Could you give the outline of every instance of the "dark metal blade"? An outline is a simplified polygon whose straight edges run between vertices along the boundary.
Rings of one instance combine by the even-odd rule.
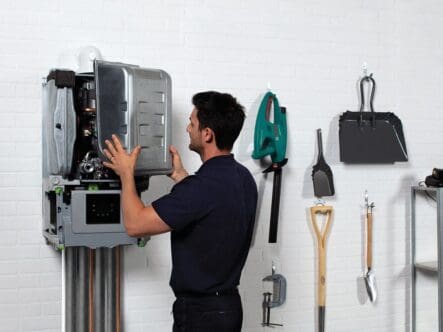
[[[318,140],[317,138],[318,146],[318,156],[317,163],[313,167],[312,176],[314,188],[314,193],[316,197],[331,196],[335,194],[332,171],[330,167],[326,162],[323,155],[322,138],[320,128],[317,131]]]
[[[325,330],[325,306],[319,306],[318,316],[318,320],[319,332],[324,332]]]

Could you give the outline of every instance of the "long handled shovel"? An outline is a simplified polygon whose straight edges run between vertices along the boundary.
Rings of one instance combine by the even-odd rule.
[[[372,210],[375,206],[374,203],[369,204],[368,199],[367,192],[365,198],[367,210],[366,216],[367,222],[367,236],[366,247],[367,245],[366,254],[366,259],[367,271],[364,278],[368,296],[371,302],[375,302],[377,297],[377,291],[376,287],[375,276],[372,270]]]
[[[333,206],[315,206],[310,208],[311,215],[311,219],[315,233],[317,238],[318,252],[318,320],[319,332],[324,332],[325,327],[326,293],[326,242],[327,238],[330,228],[331,219],[333,212]],[[326,223],[321,231],[317,223],[316,216],[318,213],[322,214],[326,214]]]

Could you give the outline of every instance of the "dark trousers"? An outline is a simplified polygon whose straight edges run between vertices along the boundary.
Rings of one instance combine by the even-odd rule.
[[[178,296],[173,305],[173,313],[174,319],[173,332],[240,332],[242,324],[243,316],[240,294],[232,294],[230,295],[210,296],[204,297]]]

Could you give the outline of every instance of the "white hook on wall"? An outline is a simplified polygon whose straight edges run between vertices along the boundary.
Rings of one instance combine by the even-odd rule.
[[[363,62],[362,67],[362,71],[363,77],[367,76],[368,71],[368,67],[367,62]]]

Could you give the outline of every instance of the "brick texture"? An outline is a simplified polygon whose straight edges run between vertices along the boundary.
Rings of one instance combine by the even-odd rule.
[[[192,172],[200,166],[199,158],[187,149],[188,139],[185,129],[191,108],[190,97],[197,91],[215,89],[233,93],[245,106],[247,114],[245,127],[234,150],[237,158],[253,172],[261,194],[254,242],[241,282],[244,311],[244,332],[266,331],[261,325],[261,295],[269,286],[260,280],[271,272],[272,261],[288,281],[288,297],[284,305],[271,311],[272,322],[285,324],[278,331],[313,331],[315,327],[316,271],[314,238],[307,209],[314,203],[311,173],[316,154],[316,128],[322,128],[325,156],[335,175],[336,198],[326,200],[335,207],[335,216],[328,243],[327,264],[328,277],[326,326],[329,331],[405,331],[409,324],[409,187],[428,175],[433,167],[442,167],[441,122],[443,118],[441,88],[443,46],[441,42],[443,4],[438,0],[382,1],[340,1],[240,0],[235,1],[179,0],[136,1],[132,0],[65,1],[46,0],[2,2],[0,20],[0,224],[0,331],[61,331],[61,259],[46,247],[41,235],[41,80],[52,67],[66,67],[66,59],[73,58],[78,48],[89,45],[98,47],[106,59],[167,70],[173,81],[173,142],[181,152],[185,166]],[[365,61],[379,84],[374,105],[377,111],[393,111],[402,119],[410,160],[403,164],[349,166],[339,162],[338,117],[344,110],[358,110],[357,84]],[[174,297],[168,286],[170,268],[169,235],[161,235],[152,239],[145,248],[125,247],[124,303],[125,331],[171,331],[171,307]],[[284,168],[278,241],[274,246],[267,243],[273,176],[263,177],[259,163],[250,159],[255,119],[260,101],[269,84],[287,110],[288,130],[288,165]],[[374,220],[374,266],[379,289],[379,302],[375,305],[360,302],[361,284],[357,283],[364,271],[364,218],[363,201],[365,188],[376,205]],[[147,203],[170,190],[172,184],[166,176],[153,179],[150,191],[143,196]],[[420,304],[434,326],[437,319],[434,300],[425,297]],[[435,241],[426,242],[435,232],[430,225],[421,236],[425,253],[434,254]],[[428,295],[435,294],[433,280],[423,283]],[[423,212],[435,209],[431,202],[422,200]]]

